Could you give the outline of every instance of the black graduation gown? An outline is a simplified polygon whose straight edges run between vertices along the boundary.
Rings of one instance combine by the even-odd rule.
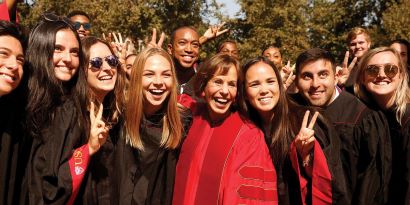
[[[21,102],[15,102],[12,96],[4,96],[0,98],[0,204],[7,205],[24,204],[24,194],[26,191],[25,181],[23,180],[30,151],[30,138],[26,137],[23,130],[24,108]]]
[[[141,124],[141,136],[144,146],[144,151],[140,151],[126,144],[124,137],[120,138],[115,149],[115,167],[114,192],[113,204],[117,204],[126,205],[130,204],[145,205],[161,205],[172,204],[173,188],[174,184],[176,164],[179,153],[179,149],[173,150],[165,149],[160,147],[160,143],[162,132],[162,121],[163,115],[161,112],[152,116],[148,119],[144,118]],[[188,130],[192,120],[192,116],[185,111],[181,116],[184,123],[185,130]]]
[[[348,203],[348,199],[346,193],[346,186],[344,178],[343,170],[339,153],[340,147],[340,143],[332,126],[323,118],[318,118],[314,127],[316,141],[318,141],[325,156],[330,173],[332,177],[332,196],[333,204],[338,204],[343,205]],[[292,163],[289,156],[288,156],[282,165],[274,164],[277,172],[277,177],[279,204],[284,205],[290,205],[303,204],[300,197],[301,195],[299,182],[297,174],[292,166]],[[306,196],[311,205],[311,196]],[[304,113],[299,113],[298,116],[303,116]],[[308,193],[312,193],[310,189]],[[311,181],[310,183],[309,188],[311,185]]]
[[[392,176],[389,187],[389,205],[410,205],[410,104],[407,104],[406,113],[402,120],[402,125],[400,125],[396,119],[395,112],[391,110],[385,112],[389,124],[392,144]]]
[[[388,188],[388,184],[391,174],[391,146],[390,135],[387,122],[382,113],[371,110],[362,103],[359,99],[347,92],[341,92],[339,96],[329,105],[322,112],[332,123],[339,136],[341,148],[340,152],[346,183],[347,198],[351,200],[349,204],[384,204],[387,202]],[[297,102],[306,105],[308,104],[299,94],[293,96]]]
[[[34,138],[28,166],[28,178],[29,198],[30,204],[63,204],[67,203],[72,193],[72,179],[69,164],[69,160],[72,156],[74,150],[86,143],[86,139],[84,131],[79,123],[79,117],[75,110],[74,102],[68,98],[59,106],[56,109],[54,117],[46,129],[42,130],[40,138]]]

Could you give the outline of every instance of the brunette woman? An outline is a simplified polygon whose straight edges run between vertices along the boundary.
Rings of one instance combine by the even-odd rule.
[[[116,148],[116,154],[115,163],[116,171],[114,204],[171,204],[175,174],[175,169],[179,146],[184,135],[184,126],[189,126],[190,118],[186,111],[178,107],[177,100],[177,83],[175,69],[174,65],[170,56],[167,52],[160,48],[147,48],[138,55],[132,69],[128,94],[128,99],[126,103],[125,121],[126,127],[124,137],[120,139]]]
[[[307,121],[310,111],[307,107],[298,106],[287,98],[286,91],[280,76],[280,72],[270,60],[264,57],[258,57],[248,61],[241,70],[241,74],[244,79],[240,97],[241,107],[248,116],[265,132],[265,139],[269,149],[278,174],[278,192],[280,204],[330,204],[335,203],[344,204],[342,197],[344,185],[337,182],[343,180],[342,170],[338,156],[337,142],[332,134],[332,129],[320,115],[317,125],[314,124],[319,113],[315,112],[308,126]]]
[[[392,48],[384,47],[380,47],[367,52],[362,58],[359,64],[358,76],[356,78],[354,87],[356,95],[371,107],[382,110],[388,120],[390,130],[392,157],[392,173],[389,185],[389,191],[388,204],[410,204],[410,110],[410,90],[408,84],[408,69],[404,67],[399,54]]]
[[[118,58],[108,43],[95,37],[87,37],[82,40],[82,48],[85,58],[86,77],[88,85],[88,105],[90,106],[92,102],[97,105],[103,104],[104,109],[102,114],[102,118],[109,129],[109,136],[105,139],[107,140],[101,148],[99,152],[95,154],[89,166],[90,171],[88,177],[87,186],[83,200],[89,204],[111,204],[113,163],[114,147],[119,137],[119,131],[123,121],[121,117],[123,111],[124,95],[125,73],[122,69]]]
[[[90,108],[90,121],[87,115],[87,84],[84,66],[84,58],[81,48],[80,38],[68,19],[51,14],[44,14],[41,20],[30,33],[27,55],[28,70],[30,77],[28,84],[29,92],[27,109],[28,117],[27,125],[33,140],[28,167],[28,188],[30,204],[73,204],[77,195],[87,168],[90,156],[96,153],[104,142],[107,134],[107,128],[101,119],[103,107],[99,106],[96,116],[93,102]]]
[[[202,64],[195,78],[194,90],[196,96],[203,99],[205,103],[194,102],[191,97],[185,95],[181,96],[180,103],[190,108],[193,113],[193,124],[183,145],[177,167],[173,204],[184,205],[199,204],[277,204],[276,179],[276,174],[266,145],[261,130],[248,121],[242,118],[235,108],[238,87],[241,83],[239,76],[239,63],[237,59],[225,54],[218,54]]]

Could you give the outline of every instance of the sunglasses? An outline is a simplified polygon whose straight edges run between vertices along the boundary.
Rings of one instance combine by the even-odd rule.
[[[85,30],[89,30],[91,29],[91,25],[92,24],[88,23],[74,22],[74,27],[77,31],[78,30],[81,28],[82,25]]]
[[[111,68],[116,68],[119,64],[119,58],[114,55],[108,55],[110,56],[106,56],[104,59],[108,64]],[[92,67],[97,69],[99,70],[103,64],[103,58],[98,57],[94,57],[89,61]]]
[[[74,26],[71,20],[66,17],[59,16],[53,13],[45,13],[42,15],[42,19],[45,21],[52,22],[63,22],[65,23],[72,28],[74,28]]]
[[[385,74],[388,78],[394,78],[399,71],[399,70],[398,66],[391,64],[383,64],[381,65],[368,65],[365,70],[366,74],[370,76],[375,78],[376,77],[379,75],[380,69],[383,69]]]

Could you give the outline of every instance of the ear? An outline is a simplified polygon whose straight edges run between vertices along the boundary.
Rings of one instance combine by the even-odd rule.
[[[170,55],[172,56],[173,49],[172,44],[168,44],[167,46],[167,50]]]
[[[373,43],[369,42],[368,43],[368,49],[372,48],[371,47],[371,44]]]
[[[203,90],[201,93],[201,97],[205,98],[205,92]]]

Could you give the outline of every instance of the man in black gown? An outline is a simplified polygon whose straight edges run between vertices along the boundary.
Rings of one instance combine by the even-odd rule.
[[[301,104],[318,107],[322,109],[322,114],[330,120],[338,134],[341,143],[340,152],[346,183],[346,196],[351,201],[350,204],[385,204],[387,199],[388,185],[391,173],[391,150],[389,132],[387,122],[381,113],[369,109],[358,99],[354,96],[337,88],[337,77],[335,74],[335,60],[330,53],[322,49],[309,49],[298,56],[296,64],[296,82],[299,92],[293,96],[294,100]]]

